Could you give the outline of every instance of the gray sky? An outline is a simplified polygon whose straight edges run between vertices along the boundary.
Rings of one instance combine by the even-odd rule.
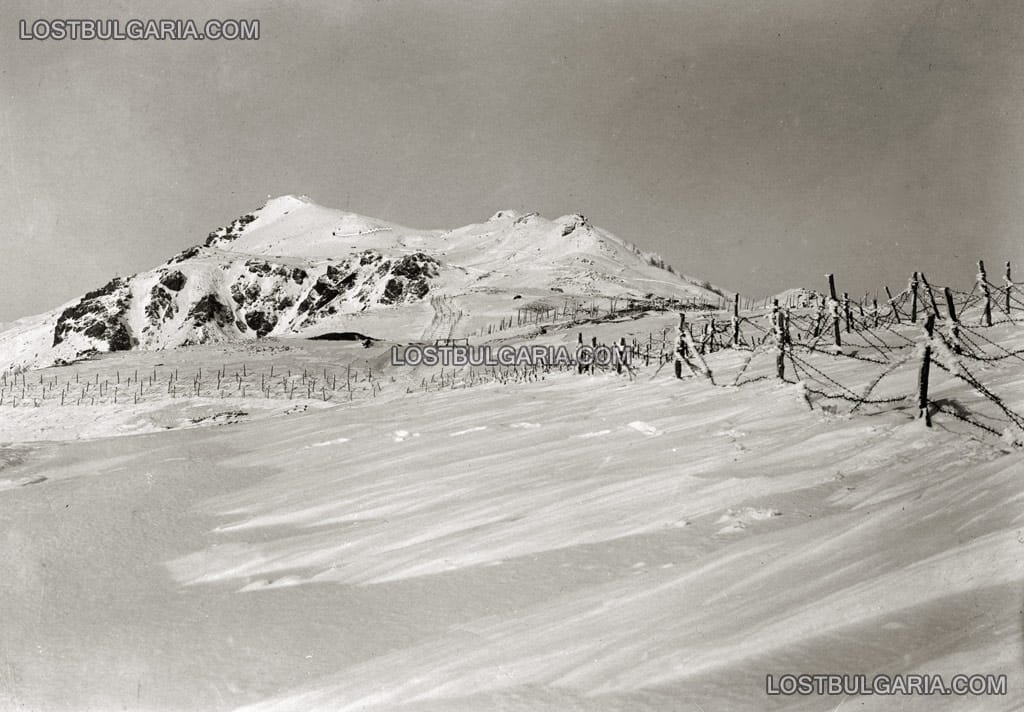
[[[175,3],[172,12],[155,3],[3,3],[0,14],[0,321],[45,310],[119,275],[150,268],[275,194],[307,194],[319,203],[418,227],[451,227],[484,220],[498,209],[536,210],[550,217],[575,212],[665,258],[681,270],[754,295],[800,285],[822,288],[828,270],[852,293],[904,285],[911,270],[923,269],[934,282],[970,283],[977,257],[989,259],[992,271],[1011,258],[1024,279],[1024,8],[1019,3],[946,0],[891,2],[689,0],[677,2],[388,0],[383,2]],[[17,40],[19,18],[167,18],[259,18],[262,38],[255,42],[43,42]]]

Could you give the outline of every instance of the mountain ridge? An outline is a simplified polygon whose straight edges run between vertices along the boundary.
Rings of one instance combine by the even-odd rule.
[[[134,349],[156,350],[211,342],[272,337],[309,337],[333,330],[353,331],[403,341],[430,332],[440,302],[449,318],[441,319],[445,336],[464,336],[515,311],[514,297],[527,296],[546,306],[603,298],[717,299],[722,292],[706,282],[678,275],[657,256],[597,227],[581,214],[569,214],[550,220],[537,214],[500,209],[485,221],[447,230],[410,228],[382,220],[318,205],[306,196],[283,195],[209,233],[204,242],[185,249],[158,266],[127,277],[115,277],[106,284],[52,310],[5,325],[0,332],[0,369],[23,369],[66,363],[101,352]]]

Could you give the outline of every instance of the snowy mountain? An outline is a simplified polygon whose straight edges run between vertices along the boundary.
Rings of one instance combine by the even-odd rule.
[[[765,323],[764,297],[742,316],[749,347],[705,352],[706,375],[675,377],[659,358],[673,342],[678,315],[659,311],[544,330],[509,322],[509,311],[531,304],[651,293],[699,297],[702,292],[576,215],[554,221],[502,212],[487,222],[447,232],[415,231],[287,198],[240,218],[155,270],[112,282],[51,313],[3,331],[3,343],[64,359],[92,348],[119,351],[64,367],[0,376],[0,479],[3,639],[0,673],[0,709],[356,710],[375,712],[763,710],[1023,710],[1021,611],[1024,382],[1020,309],[982,328],[978,300],[960,310],[961,355],[945,346],[953,331],[945,318],[932,339],[908,320],[843,332],[843,349],[827,349],[813,336],[816,308],[797,306],[783,375]],[[578,338],[639,347],[631,370],[488,368],[389,364],[390,343],[336,343],[302,337],[343,329],[407,340],[433,333],[466,333],[500,314],[512,325],[489,337],[509,345],[573,346]],[[856,675],[1004,675],[1005,691],[985,697],[886,695],[768,696],[765,677],[825,669]],[[931,348],[930,426],[918,415],[924,344]],[[780,302],[802,301],[816,293],[793,289]]]
[[[814,306],[824,303],[827,298],[824,294],[816,290],[810,289],[803,287],[799,287],[786,290],[770,298],[773,300],[777,300],[779,304],[785,307],[802,307]]]
[[[0,331],[0,368],[26,368],[68,362],[93,353],[137,348],[150,350],[227,340],[310,336],[330,331],[353,331],[391,339],[466,335],[516,311],[513,299],[524,296],[534,309],[555,309],[567,303],[606,298],[718,299],[717,289],[675,274],[658,258],[592,225],[580,214],[549,220],[535,214],[500,211],[485,222],[450,230],[418,230],[317,205],[304,197],[282,196],[210,233],[204,244],[188,248],[157,268],[112,281],[53,311],[6,325]]]

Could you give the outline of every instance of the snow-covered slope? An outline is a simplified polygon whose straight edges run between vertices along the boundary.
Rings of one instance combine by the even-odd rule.
[[[4,512],[0,705],[3,709],[176,710],[357,710],[369,712],[806,710],[1018,710],[1022,708],[1020,611],[1022,584],[1021,456],[996,439],[981,441],[938,427],[926,430],[909,408],[849,419],[807,409],[798,387],[769,380],[718,389],[701,380],[677,381],[651,364],[639,379],[553,373],[544,381],[378,397],[337,407],[198,430],[167,430],[117,439],[0,446],[0,495]],[[960,672],[1010,675],[1008,695],[986,697],[766,696],[764,676],[803,672],[952,675]],[[736,369],[742,354],[725,351],[711,357],[715,370]],[[1009,367],[1002,388],[1017,408],[1021,381]],[[231,410],[252,412],[263,400],[235,398]],[[17,408],[31,418],[47,408]],[[186,409],[189,398],[166,401]]]
[[[462,335],[515,311],[510,299],[522,293],[553,308],[563,301],[602,298],[718,299],[718,293],[657,266],[659,260],[574,214],[550,221],[536,214],[500,211],[487,221],[452,230],[418,230],[317,205],[305,198],[285,195],[211,233],[204,244],[187,249],[160,267],[125,278],[117,278],[56,310],[7,325],[0,332],[0,369],[33,367],[71,361],[89,353],[132,349],[162,349],[197,343],[276,336],[307,336],[328,331],[353,331],[408,341],[430,331],[442,303],[446,314],[459,314],[446,322],[445,336]]]

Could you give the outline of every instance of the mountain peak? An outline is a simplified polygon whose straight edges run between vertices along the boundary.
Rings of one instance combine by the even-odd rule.
[[[71,361],[94,352],[134,348],[159,349],[221,340],[298,337],[329,331],[354,331],[399,341],[420,333],[425,338],[477,335],[508,317],[512,295],[529,296],[553,309],[598,295],[620,298],[716,299],[707,283],[693,284],[670,272],[661,261],[591,223],[582,214],[568,214],[551,221],[534,212],[499,210],[486,222],[445,231],[416,229],[316,204],[306,196],[289,194],[268,199],[264,205],[211,232],[204,244],[191,247],[154,269],[111,282],[0,336],[0,366],[31,366]],[[439,317],[435,295],[447,305]]]
[[[275,197],[269,197],[263,207],[265,209],[270,207],[287,206],[295,206],[309,204],[314,204],[312,200],[306,195],[285,194]]]
[[[308,196],[300,195],[287,194],[276,197],[269,198],[263,206],[255,213],[260,217],[265,219],[273,219],[296,209],[316,205]]]
[[[493,222],[501,220],[515,220],[522,216],[522,214],[515,210],[507,210],[499,210],[489,218],[488,222]]]

